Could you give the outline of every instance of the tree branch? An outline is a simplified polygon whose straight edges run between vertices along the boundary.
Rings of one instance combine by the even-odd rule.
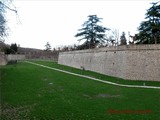
[[[12,9],[0,1],[0,5],[1,4],[8,9],[15,12],[16,14],[17,12],[17,10],[13,9]]]

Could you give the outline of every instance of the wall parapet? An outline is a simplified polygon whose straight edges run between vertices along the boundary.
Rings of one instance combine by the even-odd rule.
[[[61,52],[61,54],[65,53],[64,54],[67,52],[67,54],[83,53],[87,53],[100,52],[116,51],[130,51],[145,50],[160,50],[160,45],[158,44],[148,44],[150,45],[146,44],[148,45],[140,44],[142,45],[130,45],[116,46],[107,47],[99,48],[91,49],[81,50],[73,51],[69,51]]]

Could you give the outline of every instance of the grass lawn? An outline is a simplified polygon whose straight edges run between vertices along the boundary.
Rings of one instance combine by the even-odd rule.
[[[87,79],[48,69],[33,65],[23,62],[18,62],[17,64],[9,65],[0,68],[0,108],[1,110],[0,115],[2,120],[18,119],[23,120],[31,119],[36,120],[100,120],[159,120],[160,118],[160,90],[155,89],[133,88],[129,88],[121,87],[110,85]],[[105,80],[118,82],[126,84],[141,84],[144,82],[132,81],[128,81],[117,78],[111,77],[88,71],[84,71],[65,66],[59,65],[53,62],[35,61],[37,63],[70,71],[81,74],[89,75],[95,77]],[[151,85],[155,85],[160,86],[159,82],[146,82],[146,84]]]
[[[147,86],[156,86],[160,87],[160,82],[154,81],[139,81],[131,80],[133,81],[129,80],[125,80],[120,78],[113,77],[98,73],[91,71],[85,71],[71,67],[58,64],[54,62],[48,61],[49,62],[43,61],[37,61],[33,60],[30,62],[32,62],[44,65],[51,67],[52,67],[63,70],[69,71],[75,73],[89,76],[100,79],[116,83],[130,85],[138,85],[143,86],[145,82],[146,87]]]

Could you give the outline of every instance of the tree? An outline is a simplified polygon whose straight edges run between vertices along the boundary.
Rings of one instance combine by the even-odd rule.
[[[13,1],[11,0],[0,0],[0,42],[4,42],[3,38],[5,38],[3,37],[7,35],[6,31],[7,29],[6,23],[5,14],[6,9],[10,9],[8,10],[13,11],[16,13],[18,12],[14,9],[12,9],[9,7],[7,6]]]
[[[112,31],[114,39],[115,39],[115,45],[117,46],[119,42],[119,30],[117,29],[113,29]]]
[[[49,42],[47,42],[45,46],[46,49],[44,50],[48,51],[51,50],[51,46]]]
[[[11,44],[11,46],[5,46],[3,50],[2,51],[6,54],[16,54],[18,50],[18,47],[16,43],[15,44]]]
[[[121,41],[120,45],[126,45],[127,44],[126,40],[127,41],[125,36],[125,32],[122,32],[122,35],[120,37],[120,43]]]
[[[154,44],[160,43],[160,2],[156,2],[158,3],[151,3],[152,5],[147,11],[145,19],[147,20],[145,21],[143,21],[140,25],[138,29],[139,31],[138,37],[137,35],[136,39],[137,43],[140,44],[152,44],[156,43]]]
[[[85,39],[85,42],[80,46],[79,47],[80,49],[84,49],[93,48],[97,45],[95,44],[100,44],[105,42],[105,31],[108,30],[107,28],[100,25],[98,25],[98,24],[102,18],[98,18],[97,15],[89,15],[88,18],[89,19],[85,22],[84,23],[82,26],[82,28],[77,31],[81,31],[74,36],[77,37],[83,37],[77,41],[81,41],[81,40]]]
[[[116,46],[117,46],[119,41],[119,30],[117,29],[112,29],[108,31],[107,34],[106,38],[107,42],[106,46],[111,46],[109,45]]]
[[[14,54],[17,52],[18,48],[16,42],[15,44],[11,44],[10,49],[11,49],[11,53]]]
[[[5,30],[6,32],[6,24],[5,26],[6,22],[4,15],[5,10],[3,5],[1,1],[0,2],[0,41],[4,40],[3,39],[3,35],[4,37],[6,35]]]

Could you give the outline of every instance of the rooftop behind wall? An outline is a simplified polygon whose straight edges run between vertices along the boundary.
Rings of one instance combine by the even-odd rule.
[[[122,78],[126,79],[137,80],[149,80],[160,81],[160,45],[156,45],[152,44],[154,45],[131,45],[123,46],[111,47],[99,48],[87,50],[73,51],[60,53],[59,56],[58,63],[61,64],[78,68],[84,67],[85,69],[97,72],[108,75]]]

